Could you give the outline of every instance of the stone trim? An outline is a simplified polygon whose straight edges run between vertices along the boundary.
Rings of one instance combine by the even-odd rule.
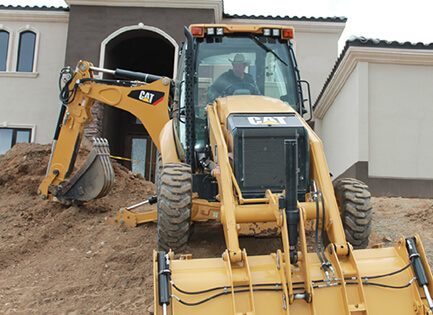
[[[105,53],[106,45],[112,40],[121,34],[129,31],[136,30],[144,30],[155,33],[159,35],[168,41],[174,48],[174,61],[173,78],[176,78],[177,72],[177,62],[179,51],[179,46],[175,40],[172,37],[162,30],[156,27],[144,25],[143,23],[139,23],[138,25],[126,26],[119,29],[114,32],[104,39],[101,43],[100,48],[99,67],[104,69],[105,61]]]
[[[69,11],[42,10],[38,11],[39,10],[12,10],[0,9],[0,20],[3,23],[7,21],[20,21],[28,23],[31,22],[36,22],[59,23],[68,23],[69,19]]]

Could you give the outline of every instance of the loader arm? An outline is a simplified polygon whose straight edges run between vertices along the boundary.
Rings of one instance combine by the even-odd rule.
[[[92,64],[82,60],[77,66],[75,72],[70,74],[71,78],[67,84],[67,88],[70,93],[70,97],[63,105],[53,145],[52,153],[46,176],[38,190],[38,195],[43,199],[55,200],[60,199],[86,200],[101,197],[107,193],[112,184],[114,177],[108,157],[108,144],[98,140],[100,149],[93,156],[96,162],[88,162],[87,170],[83,170],[77,180],[79,187],[75,187],[75,191],[72,196],[64,191],[74,167],[75,160],[84,132],[85,125],[93,121],[90,110],[96,100],[103,103],[129,112],[141,120],[159,151],[161,147],[159,138],[162,130],[169,120],[168,106],[172,81],[168,78],[152,77],[153,82],[149,83],[143,82],[147,78],[143,73],[139,78],[143,80],[126,81],[104,80],[94,79],[93,71],[102,71],[103,69],[94,68]],[[120,71],[123,77],[132,74],[125,71]],[[101,185],[94,187],[100,178]]]
[[[402,237],[393,248],[379,248],[355,251],[346,241],[341,221],[321,142],[312,130],[308,127],[311,175],[315,188],[306,196],[305,201],[297,201],[296,206],[300,214],[298,229],[299,241],[297,245],[298,261],[292,261],[290,222],[286,215],[284,199],[290,198],[288,192],[276,193],[267,190],[263,198],[243,198],[229,161],[227,136],[224,132],[225,124],[224,111],[219,108],[224,101],[217,101],[211,106],[207,106],[210,142],[215,164],[212,174],[217,179],[219,191],[220,213],[227,249],[220,258],[192,259],[186,255],[183,259],[175,259],[172,252],[154,252],[155,314],[309,314],[313,315],[328,314],[366,315],[371,314],[432,314],[429,291],[432,287],[432,278],[421,243],[417,236],[406,239]],[[280,230],[282,248],[268,255],[248,256],[246,250],[239,247],[239,223],[271,222]],[[308,252],[305,223],[309,220],[322,221],[331,243],[320,253]],[[328,196],[321,200],[314,197],[318,193]],[[251,98],[249,103],[251,111],[253,104]]]

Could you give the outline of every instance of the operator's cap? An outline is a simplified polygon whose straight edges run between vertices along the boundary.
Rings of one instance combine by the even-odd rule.
[[[246,65],[249,65],[251,63],[250,60],[246,60],[243,54],[236,54],[233,60],[229,59],[230,62],[233,63],[242,63]]]

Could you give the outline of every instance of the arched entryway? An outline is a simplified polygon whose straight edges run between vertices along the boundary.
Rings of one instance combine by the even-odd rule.
[[[100,66],[107,69],[122,69],[171,77],[175,75],[174,71],[177,59],[178,45],[169,35],[157,28],[146,26],[140,23],[136,26],[125,27],[111,34],[101,45],[101,58]],[[102,128],[102,136],[109,140],[112,155],[134,160],[133,161],[121,160],[119,161],[134,172],[140,173],[148,180],[154,181],[154,170],[156,155],[156,149],[147,132],[139,120],[129,113],[109,106],[104,106]]]

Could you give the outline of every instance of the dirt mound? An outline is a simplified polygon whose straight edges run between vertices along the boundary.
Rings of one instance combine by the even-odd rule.
[[[50,146],[23,143],[16,145],[4,155],[0,155],[0,314],[84,314],[103,313],[126,314],[148,314],[153,312],[153,282],[152,257],[156,244],[155,236],[156,225],[151,223],[132,228],[104,225],[105,217],[117,216],[119,208],[135,204],[155,194],[156,188],[154,184],[144,181],[142,177],[113,162],[116,178],[114,188],[106,197],[77,206],[65,206],[58,203],[41,200],[36,194],[37,189],[44,177],[50,154]],[[373,198],[374,209],[373,230],[370,244],[382,242],[386,246],[392,246],[401,235],[410,236],[416,233],[420,234],[429,262],[433,262],[433,232],[431,228],[433,221],[433,199]],[[187,249],[195,257],[215,257],[221,254],[225,248],[221,225],[217,223],[197,223]],[[279,246],[277,239],[263,239],[245,238],[240,240],[242,248],[246,247],[250,255],[268,253],[270,246]],[[85,145],[80,149],[82,157],[88,155],[89,145]],[[143,207],[140,211],[155,209],[154,205]],[[81,165],[84,159],[78,159],[77,164]]]
[[[104,225],[105,216],[117,216],[118,209],[141,201],[155,194],[155,185],[146,181],[139,175],[132,173],[117,163],[113,162],[116,178],[115,186],[108,196],[79,206],[64,206],[58,203],[43,201],[36,194],[37,189],[44,177],[50,154],[50,146],[22,143],[16,145],[5,154],[0,156],[0,276],[0,308],[4,313],[25,314],[34,312],[50,314],[76,314],[111,311],[117,313],[141,313],[153,304],[152,273],[151,266],[152,252],[155,247],[155,224],[149,224],[132,229]],[[86,148],[81,148],[84,155],[89,152]]]

